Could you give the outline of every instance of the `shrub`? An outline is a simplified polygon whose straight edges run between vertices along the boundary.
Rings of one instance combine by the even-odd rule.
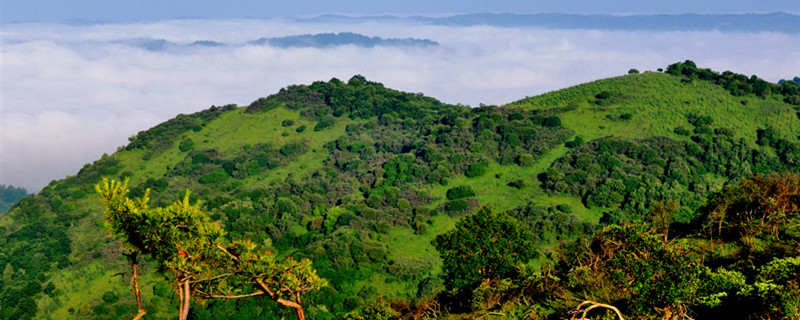
[[[453,212],[463,211],[463,210],[467,209],[469,205],[467,201],[463,199],[456,199],[446,204],[445,209],[447,211],[452,213]]]
[[[461,185],[463,186],[458,186],[450,189],[448,190],[446,195],[448,200],[453,200],[467,197],[471,197],[475,195],[475,194],[471,187],[467,185]]]
[[[225,180],[230,177],[229,176],[225,171],[226,170],[221,169],[217,168],[219,169],[215,169],[208,173],[200,177],[199,182],[202,184],[208,184],[220,182]]]
[[[179,150],[182,152],[186,152],[190,151],[194,149],[194,143],[192,139],[191,138],[187,138],[183,140],[182,140],[180,144],[179,145]]]
[[[471,178],[474,177],[480,176],[484,174],[486,170],[484,165],[481,163],[473,163],[468,166],[468,168],[465,173],[466,176]]]
[[[517,158],[517,162],[519,166],[529,166],[533,164],[534,162],[534,157],[530,154],[524,153],[526,154],[522,154]]]
[[[544,119],[543,126],[548,127],[560,127],[562,124],[560,118],[557,116],[551,116]]]
[[[326,128],[331,126],[335,123],[335,119],[333,116],[327,115],[320,120],[314,128],[314,131],[320,131]]]

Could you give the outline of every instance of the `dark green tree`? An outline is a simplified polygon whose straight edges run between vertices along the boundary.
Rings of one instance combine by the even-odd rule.
[[[489,207],[484,206],[474,214],[463,218],[457,222],[455,228],[435,238],[433,243],[443,260],[444,280],[447,287],[453,289],[469,288],[478,284],[482,281],[507,278],[517,276],[517,265],[526,263],[538,254],[530,240],[532,236],[521,223],[504,212],[495,212]]]

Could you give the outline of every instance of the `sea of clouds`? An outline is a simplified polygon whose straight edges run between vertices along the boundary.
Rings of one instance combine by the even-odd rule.
[[[311,24],[280,20],[175,20],[163,22],[83,25],[47,24],[0,24],[2,85],[0,92],[0,184],[21,186],[35,193],[52,180],[75,174],[82,166],[126,144],[128,137],[182,113],[191,113],[216,105],[234,104],[245,105],[291,84],[306,84],[335,77],[345,81],[357,73],[398,90],[423,93],[448,103],[472,105],[505,103],[589,81],[625,74],[629,69],[654,70],[690,58],[700,66],[759,76],[771,82],[800,76],[800,41],[797,33],[649,32],[582,30],[551,30],[535,28],[457,27],[370,22],[351,24]],[[425,47],[358,47],[350,45],[327,48],[277,48],[246,43],[258,38],[349,31],[372,37],[430,39],[440,45]],[[196,41],[215,41],[225,46],[190,45]]]

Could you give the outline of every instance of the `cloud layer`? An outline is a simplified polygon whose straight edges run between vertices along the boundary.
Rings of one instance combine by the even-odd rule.
[[[421,92],[449,103],[477,104],[499,104],[597,79],[624,74],[628,69],[653,70],[687,59],[719,71],[730,70],[775,81],[800,75],[800,41],[798,35],[771,33],[669,32],[624,32],[581,30],[547,30],[530,28],[458,27],[371,23],[351,24],[302,24],[278,20],[181,20],[151,23],[74,26],[51,24],[7,24],[2,26],[2,76],[0,134],[0,184],[13,184],[35,192],[52,180],[77,173],[81,166],[127,143],[127,137],[177,115],[229,103],[244,105],[288,85],[338,77],[344,81],[356,73],[402,91]],[[430,47],[389,47],[277,48],[247,44],[254,39],[326,32],[356,32],[370,37],[431,39],[441,45]],[[164,40],[179,45],[156,50],[141,45],[142,39]],[[199,40],[223,43],[223,47],[187,46]]]

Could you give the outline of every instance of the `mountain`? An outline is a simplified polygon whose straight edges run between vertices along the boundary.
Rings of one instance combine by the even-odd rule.
[[[779,12],[763,14],[678,14],[636,15],[580,14],[554,13],[518,14],[506,13],[483,13],[465,14],[442,17],[411,16],[407,17],[385,16],[358,16],[326,15],[310,18],[297,18],[297,22],[322,22],[357,23],[370,21],[391,22],[409,22],[435,25],[470,26],[478,26],[483,25],[501,27],[537,27],[553,29],[586,29],[640,31],[710,31],[714,30],[724,32],[776,32],[794,34],[798,32],[797,26],[800,21],[800,16],[792,14]]]
[[[26,196],[29,195],[28,191],[21,187],[15,187],[11,185],[0,185],[0,214],[7,212],[10,208],[12,206],[21,199]]]
[[[284,48],[295,47],[309,47],[322,48],[345,45],[353,45],[363,47],[388,46],[414,46],[421,47],[438,45],[437,42],[426,39],[417,39],[411,38],[399,39],[395,38],[385,39],[378,37],[369,37],[359,34],[348,32],[334,33],[311,34],[269,38],[262,38],[249,42],[250,44],[261,45],[267,45]]]
[[[290,86],[245,106],[215,106],[193,114],[181,115],[131,137],[128,145],[83,167],[75,176],[53,182],[36,195],[25,197],[0,219],[0,267],[4,268],[0,295],[2,319],[115,319],[132,317],[138,309],[129,289],[129,267],[123,248],[104,226],[104,213],[94,187],[104,178],[129,179],[130,197],[143,197],[150,188],[150,206],[162,207],[188,196],[234,240],[249,239],[285,257],[310,259],[327,286],[302,296],[308,318],[335,319],[349,313],[393,307],[408,312],[460,313],[481,312],[513,297],[505,293],[522,286],[488,283],[465,296],[446,296],[452,282],[445,282],[447,269],[432,242],[484,204],[505,212],[523,227],[538,256],[527,269],[581,262],[559,260],[566,244],[594,238],[620,243],[619,234],[645,232],[638,229],[614,229],[613,224],[638,223],[671,224],[688,235],[693,223],[707,218],[705,210],[719,189],[756,174],[795,171],[800,157],[799,85],[790,80],[780,85],[730,72],[716,73],[688,61],[671,65],[663,73],[630,71],[628,75],[596,81],[498,106],[470,107],[446,104],[421,94],[400,92],[359,76]],[[214,299],[192,304],[192,319],[295,317],[293,313],[264,297],[230,300]],[[141,264],[143,304],[150,318],[172,318],[177,310],[177,295],[159,270],[157,261],[145,259]],[[562,301],[548,306],[530,305],[531,310],[555,316],[575,306],[538,291],[536,301]],[[645,235],[635,240],[652,245],[642,253],[654,252],[673,262],[676,249],[659,247],[660,236]],[[520,271],[545,292],[566,292],[555,282]],[[645,314],[654,310],[626,297],[624,311]],[[736,276],[730,266],[727,273],[711,268],[710,274]],[[715,296],[721,306],[736,305],[722,296]],[[597,273],[614,266],[593,264]],[[653,210],[665,212],[661,221],[653,218]],[[748,308],[759,304],[746,295]],[[736,246],[722,243],[731,253]],[[766,265],[767,259],[752,265]]]

